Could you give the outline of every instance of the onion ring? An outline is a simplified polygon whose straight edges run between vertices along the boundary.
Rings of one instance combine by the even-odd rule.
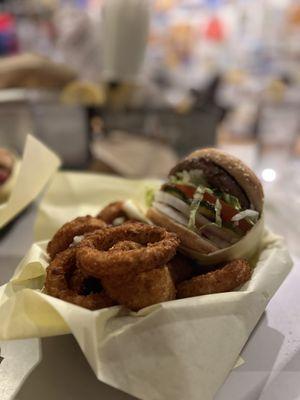
[[[102,220],[108,224],[109,225],[119,225],[120,223],[113,223],[117,220],[120,220],[121,222],[122,223],[130,220],[130,219],[127,214],[124,210],[123,207],[123,202],[121,201],[117,201],[119,202],[114,202],[109,204],[97,214],[96,218],[98,218]]]
[[[74,289],[70,288],[69,279],[76,268],[76,248],[74,247],[59,253],[50,263],[47,269],[47,272],[45,284],[46,293],[52,296],[60,299],[91,310],[96,310],[114,305],[116,303],[103,291],[96,293],[91,293],[87,295],[78,294]]]
[[[129,275],[123,275],[117,279],[114,277],[104,277],[102,280],[102,284],[106,291],[114,300],[132,310],[137,311],[143,308],[160,302],[172,300],[175,298],[175,287],[170,273],[167,267],[155,269],[137,274],[133,273]],[[119,242],[112,247],[109,251],[118,250],[131,250],[141,248],[142,244],[126,240],[128,241]]]
[[[167,267],[158,268],[136,274],[124,275],[119,279],[115,279],[115,277],[105,277],[101,280],[104,288],[111,298],[115,300],[119,303],[134,311],[137,311],[145,307],[162,302],[175,299],[176,291],[171,275]]]
[[[79,236],[84,234],[90,232],[106,227],[106,223],[96,218],[89,216],[82,217],[78,217],[71,221],[66,223],[57,231],[53,237],[49,242],[47,247],[47,251],[52,260],[56,254],[68,248],[71,243],[72,243],[75,236]]]
[[[168,268],[174,283],[177,284],[192,277],[194,269],[193,266],[194,261],[179,253],[178,252],[167,265]],[[141,244],[131,241],[121,241],[116,244],[109,249],[109,251],[118,250],[131,250],[141,248],[142,246]]]
[[[86,273],[97,278],[101,278],[104,276],[129,274],[134,271],[141,272],[164,266],[174,257],[179,243],[178,237],[173,233],[168,232],[164,229],[156,226],[152,226],[140,223],[126,223],[126,224],[114,227],[109,227],[95,232],[82,240],[77,249],[77,255],[80,268]],[[126,250],[112,249],[119,241],[130,240],[143,246],[141,248]]]
[[[250,279],[252,273],[252,269],[247,261],[243,259],[237,259],[230,262],[221,268],[195,277],[181,283],[177,287],[177,298],[183,298],[230,291],[241,285]]]

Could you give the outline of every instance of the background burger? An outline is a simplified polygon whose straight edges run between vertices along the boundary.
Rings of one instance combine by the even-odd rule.
[[[211,260],[220,262],[233,257],[253,254],[258,242],[258,235],[263,230],[250,235],[256,225],[262,226],[263,196],[262,185],[252,170],[236,157],[215,149],[202,149],[194,152],[180,162],[170,171],[168,179],[155,194],[153,203],[146,216],[154,223],[176,233],[180,237],[182,247],[188,254],[205,261],[205,255],[218,254],[218,257],[212,257]],[[253,244],[249,243],[245,246],[245,237],[249,237]],[[239,250],[231,252],[225,251],[229,248]]]
[[[17,162],[15,156],[8,150],[4,148],[0,148],[0,202],[6,201],[11,191],[16,176]]]

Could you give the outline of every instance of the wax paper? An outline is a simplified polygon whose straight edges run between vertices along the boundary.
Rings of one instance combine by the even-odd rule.
[[[252,279],[236,291],[178,300],[157,304],[134,313],[120,306],[116,306],[98,311],[90,311],[44,294],[42,290],[48,258],[45,252],[46,240],[35,243],[18,267],[11,281],[0,289],[0,340],[30,337],[40,337],[72,333],[76,339],[98,379],[142,399],[157,400],[168,399],[211,400],[233,367],[250,334],[270,300],[290,270],[292,263],[283,239],[265,229]],[[129,197],[144,208],[144,193],[147,187],[158,187],[159,181],[133,181],[105,176],[58,173],[42,202],[36,226],[36,236],[39,240],[48,238],[63,222],[77,215],[93,214],[110,201]]]
[[[3,227],[15,217],[35,199],[45,186],[53,174],[60,165],[60,161],[58,157],[44,145],[32,136],[28,134],[25,146],[23,157],[21,162],[18,161],[17,172],[16,170],[17,175],[13,181],[13,185],[9,189],[11,193],[7,193],[8,197],[7,201],[0,206],[0,229]]]

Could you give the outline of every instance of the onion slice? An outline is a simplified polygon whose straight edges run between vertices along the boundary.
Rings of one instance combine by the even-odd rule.
[[[245,218],[248,218],[255,221],[255,222],[257,221],[259,217],[259,213],[257,211],[248,209],[243,211],[242,211],[235,215],[231,218],[231,221],[236,222],[237,222]]]
[[[190,208],[185,202],[170,194],[162,191],[156,192],[154,205],[156,209],[168,216],[168,217],[185,226],[188,226],[188,220],[190,212]],[[212,224],[210,220],[205,217],[201,214],[197,212],[196,218],[196,222],[199,227],[207,225],[204,229],[204,231],[214,243],[221,241],[224,248],[224,244],[227,243],[227,246],[238,241],[239,237],[235,233],[230,230],[223,227],[221,228],[217,226]],[[214,236],[217,240],[212,240]],[[202,236],[200,232],[198,234]]]
[[[188,219],[183,215],[178,212],[169,206],[158,202],[154,202],[153,205],[156,209],[166,215],[170,218],[183,225],[187,227],[188,223]]]
[[[188,217],[190,212],[190,208],[185,202],[174,196],[168,193],[161,191],[160,191],[155,194],[155,201],[158,202],[168,205],[181,212],[186,216]]]

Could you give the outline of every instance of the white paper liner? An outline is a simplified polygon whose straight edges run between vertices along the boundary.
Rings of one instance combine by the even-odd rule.
[[[264,215],[263,215],[246,235],[241,239],[237,242],[231,246],[217,251],[209,254],[205,254],[199,253],[191,249],[187,249],[182,247],[183,252],[188,254],[197,260],[204,265],[212,265],[231,260],[235,258],[245,258],[249,260],[253,258],[258,252],[264,231]]]
[[[97,311],[90,311],[41,293],[47,261],[45,250],[46,242],[34,244],[18,268],[11,282],[0,288],[0,339],[52,336],[70,332],[74,335],[97,377],[102,381],[142,399],[157,400],[168,399],[211,400],[234,365],[245,343],[269,301],[291,269],[292,262],[283,240],[266,230],[261,241],[258,259],[251,280],[237,291],[184,299],[158,304],[134,313],[119,306]],[[37,233],[42,236],[50,217],[50,209],[56,218],[51,230],[71,215],[78,214],[79,203],[82,212],[88,208],[88,193],[91,199],[90,210],[98,211],[97,202],[105,203],[124,198],[125,193],[135,200],[142,197],[141,192],[150,182],[135,182],[108,177],[59,174],[51,186],[42,205],[38,223]],[[60,207],[62,212],[58,216],[54,213]],[[69,215],[62,215],[67,210]],[[56,191],[60,186],[61,192]]]
[[[8,299],[3,309],[0,287],[0,315],[10,315],[5,324],[0,330],[0,337],[4,334],[8,339],[11,335],[44,336],[72,332],[98,378],[102,381],[142,399],[212,399],[234,365],[242,348],[269,301],[290,270],[292,263],[286,247],[281,238],[265,232],[260,244],[259,259],[251,279],[240,291],[179,300],[152,306],[135,314],[118,307],[92,312],[31,290],[17,292],[18,298]],[[35,230],[37,240],[49,238],[63,223],[79,215],[95,214],[109,202],[131,198],[143,210],[147,209],[144,202],[146,188],[156,190],[162,185],[159,180],[131,180],[88,174],[58,173],[54,179],[41,204]],[[35,280],[28,279],[31,273],[24,274],[29,260],[43,260],[43,269],[47,262],[41,245],[35,245],[24,263],[20,265],[17,275],[18,280],[11,285],[22,288],[22,279],[26,278],[26,285],[41,285],[41,263],[33,262]],[[14,330],[20,319],[21,331]],[[10,311],[5,313],[9,305]],[[12,290],[7,287],[5,292]],[[39,323],[40,317],[44,323]]]
[[[40,142],[32,136],[28,134],[25,146],[23,158],[19,165],[18,161],[12,178],[7,184],[7,192],[8,198],[6,203],[1,204],[0,211],[0,229],[3,227],[15,217],[35,199],[45,186],[60,164],[60,160],[56,155]]]
[[[38,241],[50,238],[60,227],[64,223],[78,216],[83,216],[88,214],[95,215],[104,207],[111,202],[130,199],[127,205],[137,204],[139,208],[136,212],[141,217],[141,211],[146,213],[145,194],[147,189],[157,190],[161,186],[161,181],[156,179],[126,179],[114,176],[86,173],[59,172],[55,175],[47,192],[41,203],[35,226],[35,239]]]

